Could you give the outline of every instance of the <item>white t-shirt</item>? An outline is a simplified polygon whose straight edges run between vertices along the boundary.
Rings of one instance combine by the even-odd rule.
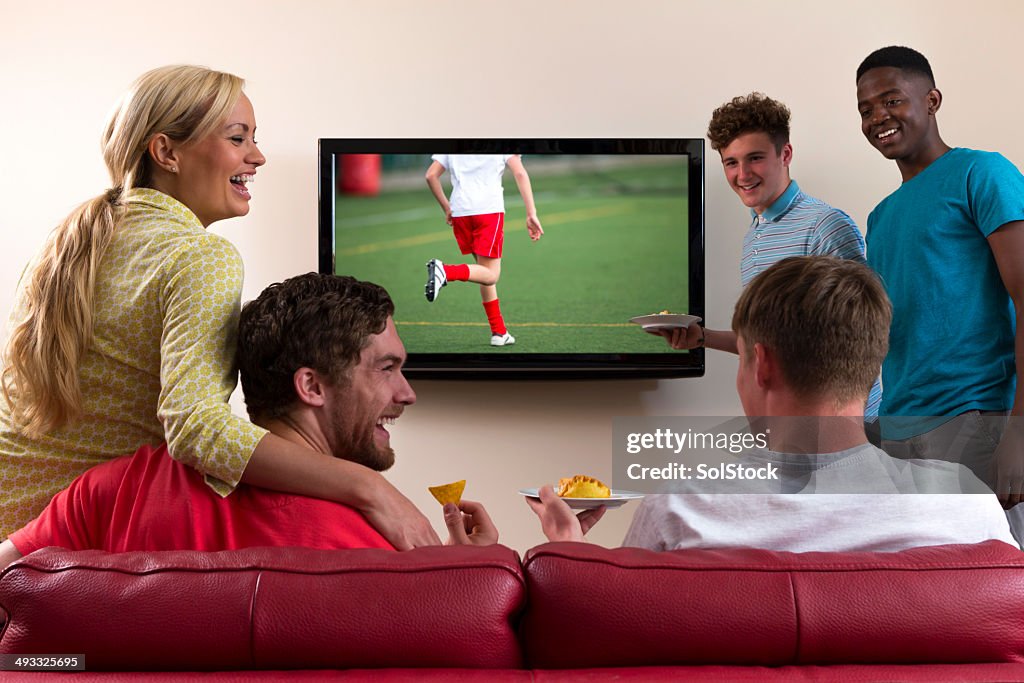
[[[647,495],[638,510],[622,545],[657,550],[696,548],[745,547],[794,552],[823,551],[896,551],[919,546],[980,542],[994,538],[1016,546],[1005,513],[993,493],[917,493],[913,491],[946,491],[979,490],[977,479],[962,465],[937,461],[896,460],[872,446],[863,446],[834,454],[802,456],[771,454],[773,462],[781,462],[782,490],[787,489],[787,479],[798,484],[788,490],[813,490],[817,493],[708,493]],[[884,471],[892,473],[893,493],[848,493],[871,481],[869,490],[879,491],[879,474]],[[786,467],[799,461],[799,468]]]
[[[437,161],[451,174],[452,191],[449,203],[453,217],[498,213],[504,213],[502,177],[507,161],[515,155],[436,154],[432,156],[432,160]]]

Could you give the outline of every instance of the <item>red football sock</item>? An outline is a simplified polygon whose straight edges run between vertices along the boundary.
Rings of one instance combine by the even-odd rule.
[[[464,264],[450,265],[446,264],[443,267],[447,281],[468,281],[469,277],[469,264]]]
[[[505,334],[507,330],[500,311],[499,299],[494,300],[483,302],[483,306],[488,319],[492,334],[499,335]]]

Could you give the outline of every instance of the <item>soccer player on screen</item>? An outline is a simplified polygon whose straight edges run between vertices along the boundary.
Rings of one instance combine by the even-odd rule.
[[[496,285],[500,277],[504,229],[504,204],[502,178],[506,165],[511,169],[526,210],[526,227],[532,241],[538,241],[544,233],[536,211],[530,179],[519,155],[435,154],[425,176],[428,186],[445,214],[447,223],[451,226],[462,255],[472,254],[475,264],[446,265],[436,257],[427,262],[426,298],[430,303],[436,300],[441,289],[450,281],[467,281],[479,284],[483,306],[491,331],[491,346],[503,346],[514,344],[516,339],[508,332],[501,314]],[[446,198],[440,178],[446,170],[450,172],[452,187],[451,199]]]

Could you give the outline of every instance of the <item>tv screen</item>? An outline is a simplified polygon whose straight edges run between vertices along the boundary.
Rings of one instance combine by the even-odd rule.
[[[704,375],[704,351],[672,351],[665,341],[629,321],[633,317],[666,311],[704,317],[703,139],[346,139],[324,138],[319,142],[319,272],[347,274],[385,286],[395,302],[394,320],[408,352],[407,375],[428,378],[663,378]],[[500,179],[497,201],[504,203],[501,219],[504,233],[499,279],[490,294],[473,282],[450,279],[431,302],[426,297],[429,260],[452,266],[478,263],[479,242],[464,242],[465,254],[425,176],[435,162],[439,162],[442,195],[451,199],[453,174],[458,176],[464,193],[473,181],[464,166],[479,159]],[[543,236],[532,240],[519,180],[513,174],[520,166],[526,170]],[[482,300],[495,295],[512,344],[491,345],[495,333]],[[494,266],[494,252],[479,263]]]

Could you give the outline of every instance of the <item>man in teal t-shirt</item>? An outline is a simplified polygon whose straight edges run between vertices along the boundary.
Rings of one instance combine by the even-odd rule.
[[[1024,429],[1017,423],[1024,411],[1023,384],[1015,357],[1024,351],[1024,333],[1015,324],[1024,304],[1024,177],[1012,163],[999,154],[947,146],[940,137],[935,116],[943,101],[926,58],[908,47],[886,47],[871,53],[857,70],[857,94],[863,134],[885,157],[896,161],[903,184],[880,203],[868,217],[867,263],[881,275],[894,307],[889,353],[883,365],[882,447],[893,456],[949,459],[961,461],[997,491],[1006,508],[1024,500]]]

